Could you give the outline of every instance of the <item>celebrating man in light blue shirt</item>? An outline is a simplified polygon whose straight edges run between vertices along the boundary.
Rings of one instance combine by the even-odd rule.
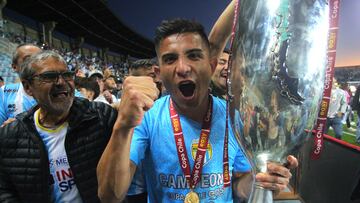
[[[225,101],[209,95],[209,86],[212,73],[216,65],[217,59],[210,57],[210,43],[201,25],[192,21],[180,19],[176,19],[172,21],[165,21],[156,29],[155,46],[160,67],[160,77],[170,95],[161,98],[154,102],[159,92],[150,88],[155,86],[151,78],[128,77],[124,82],[123,99],[120,104],[118,116],[114,126],[110,140],[98,164],[97,172],[99,188],[98,193],[102,202],[120,202],[126,194],[137,167],[143,162],[149,202],[233,202],[233,197],[242,198],[248,198],[253,177],[250,172],[251,168],[238,144],[232,131],[225,135]],[[286,187],[291,176],[290,170],[281,165],[268,163],[268,173],[258,173],[255,180],[261,182],[261,186],[277,193]],[[297,160],[289,155],[289,164],[292,168],[297,166]]]

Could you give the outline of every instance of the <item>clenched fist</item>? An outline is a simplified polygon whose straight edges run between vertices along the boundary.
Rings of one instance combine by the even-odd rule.
[[[157,98],[159,94],[159,90],[151,77],[135,77],[129,76],[124,80],[123,87],[122,95],[120,104],[118,107],[118,116],[114,127],[118,128],[129,129],[135,127],[141,123],[143,117],[145,112],[151,108],[154,102]]]

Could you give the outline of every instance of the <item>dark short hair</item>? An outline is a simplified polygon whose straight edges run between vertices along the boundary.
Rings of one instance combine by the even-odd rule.
[[[83,88],[87,90],[93,91],[94,93],[94,99],[98,97],[100,93],[100,88],[97,82],[96,81],[89,78],[81,78],[76,81],[77,88]]]
[[[103,75],[102,75],[98,73],[94,73],[96,74],[92,74],[89,78],[90,80],[94,80],[95,81],[99,79],[102,80],[104,79]]]
[[[200,35],[200,36],[203,40],[208,48],[210,49],[210,44],[207,36],[204,30],[204,28],[200,23],[193,21],[185,19],[181,19],[177,18],[178,19],[169,20],[165,20],[156,28],[154,41],[156,50],[158,50],[161,41],[167,37],[174,34],[191,33],[196,33]]]
[[[230,55],[231,54],[231,50],[227,48],[226,48],[222,51],[225,53],[229,54]]]
[[[158,65],[155,63],[157,62],[152,59],[141,59],[137,60],[130,65],[130,70],[138,70],[140,68],[146,68],[150,67],[154,65]]]
[[[152,58],[151,60],[153,64],[153,65],[157,65],[158,66],[159,65],[157,57]]]
[[[0,81],[3,82],[4,82],[4,80],[2,76],[0,76]]]

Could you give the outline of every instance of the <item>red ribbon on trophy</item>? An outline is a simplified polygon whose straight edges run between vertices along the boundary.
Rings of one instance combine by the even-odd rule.
[[[330,99],[333,79],[334,73],[334,69],[336,54],[336,45],[339,26],[338,28],[338,24],[339,14],[340,0],[329,0],[329,21],[330,19],[329,26],[328,43],[327,56],[327,64],[325,77],[323,97],[321,103],[316,125],[313,131],[314,135],[314,142],[313,149],[311,153],[311,159],[315,160],[320,158],[320,155],[323,148],[323,133],[326,126],[327,114],[329,106]]]

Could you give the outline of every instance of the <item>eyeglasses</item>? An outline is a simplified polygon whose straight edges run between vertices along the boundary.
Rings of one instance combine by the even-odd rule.
[[[58,81],[60,75],[66,81],[70,81],[74,80],[75,76],[75,72],[73,71],[59,72],[51,71],[47,71],[49,72],[40,73],[42,74],[33,75],[32,78],[37,78],[42,82],[46,82],[48,83],[53,82],[53,83]]]

